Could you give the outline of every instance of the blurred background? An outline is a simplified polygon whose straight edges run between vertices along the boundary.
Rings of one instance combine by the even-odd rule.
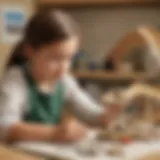
[[[140,100],[135,99],[132,102],[134,106],[142,105],[141,101],[143,101],[143,107],[148,105],[152,108],[149,112],[157,125],[160,124],[160,108],[157,109],[160,105],[160,0],[0,0],[0,76],[3,74],[7,61],[14,46],[21,38],[23,34],[23,30],[28,20],[36,11],[56,8],[64,10],[71,14],[78,23],[81,30],[81,43],[80,50],[73,59],[73,62],[71,72],[79,82],[84,89],[95,99],[100,103],[121,103],[123,95],[129,95],[137,89],[137,91],[142,90],[147,93],[145,99]],[[147,84],[147,86],[143,86],[133,87],[132,84],[138,84]],[[130,89],[124,94],[122,94],[125,89]],[[144,109],[141,115],[148,112]],[[152,113],[153,106],[156,106],[156,108]],[[132,103],[127,105],[132,106]],[[151,97],[150,101],[147,100]],[[155,105],[155,100],[157,100]]]
[[[160,66],[160,58],[159,54],[160,46],[160,23],[159,19],[160,13],[160,2],[156,0],[33,0],[8,0],[6,1],[2,0],[0,3],[1,28],[0,32],[1,36],[0,46],[1,50],[1,56],[0,71],[2,73],[9,54],[14,45],[21,37],[26,23],[29,17],[35,12],[39,10],[46,10],[55,8],[59,8],[65,10],[75,18],[81,29],[81,34],[82,34],[80,50],[74,58],[72,68],[72,73],[80,82],[85,89],[95,98],[99,100],[106,90],[114,88],[120,88],[128,85],[136,81],[150,82],[151,81],[157,84],[158,80],[158,73]]]

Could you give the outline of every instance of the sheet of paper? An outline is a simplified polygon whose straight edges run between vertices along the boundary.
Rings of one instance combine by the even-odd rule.
[[[150,141],[143,143],[145,142],[135,142],[128,145],[124,145],[122,146],[124,150],[124,155],[122,156],[111,156],[107,155],[107,149],[113,145],[113,143],[105,142],[98,142],[94,140],[95,134],[97,133],[92,131],[88,134],[88,138],[87,138],[82,141],[78,143],[72,144],[56,144],[52,143],[36,142],[20,142],[13,145],[17,148],[34,153],[37,153],[43,155],[47,157],[58,157],[66,160],[66,158],[70,160],[98,160],[96,159],[105,160],[136,160],[141,157],[150,153],[160,152],[160,141]],[[96,155],[86,156],[77,152],[77,147],[83,143],[83,145],[87,145],[91,143],[90,145],[96,147],[97,151]]]

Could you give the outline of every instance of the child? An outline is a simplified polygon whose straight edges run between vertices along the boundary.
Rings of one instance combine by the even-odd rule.
[[[0,91],[0,118],[1,138],[12,141],[22,140],[25,141],[75,141],[80,139],[85,136],[86,130],[85,126],[77,121],[73,122],[69,122],[64,125],[61,125],[61,119],[64,101],[71,101],[73,105],[72,108],[76,115],[86,122],[100,124],[104,114],[103,109],[91,100],[78,86],[74,79],[67,73],[69,69],[73,55],[77,52],[79,44],[79,35],[78,28],[73,20],[66,14],[60,11],[53,10],[36,14],[30,21],[25,29],[23,41],[17,46],[9,62],[7,70],[2,80]]]

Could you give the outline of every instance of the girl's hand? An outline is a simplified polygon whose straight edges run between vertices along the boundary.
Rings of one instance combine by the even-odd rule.
[[[102,123],[104,126],[108,125],[111,121],[115,120],[119,115],[123,108],[123,107],[120,106],[122,105],[115,105],[117,104],[113,105],[107,108],[107,110],[102,116]]]
[[[83,124],[78,121],[79,120],[73,119],[71,119],[67,121],[60,125],[59,129],[58,133],[59,131],[57,139],[59,141],[66,142],[64,141],[68,142],[71,142],[78,141],[85,137],[87,133],[88,128]]]

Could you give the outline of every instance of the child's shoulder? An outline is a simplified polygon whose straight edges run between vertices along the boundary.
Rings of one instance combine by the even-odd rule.
[[[25,85],[25,81],[23,73],[23,69],[22,68],[17,66],[13,66],[13,67],[8,68],[3,74],[0,80],[1,80],[1,84],[6,85],[10,85],[8,86],[15,85],[23,85],[21,86]]]
[[[27,87],[23,74],[23,69],[19,67],[15,66],[8,68],[2,76],[0,80],[0,92],[5,93],[5,95],[11,97],[9,96],[13,97],[14,95],[14,98],[19,97],[19,98],[24,100],[27,94]]]
[[[23,77],[23,72],[21,67],[15,66],[11,66],[13,67],[8,68],[4,73],[2,77],[8,78],[6,77],[13,78],[11,77],[18,78]]]

